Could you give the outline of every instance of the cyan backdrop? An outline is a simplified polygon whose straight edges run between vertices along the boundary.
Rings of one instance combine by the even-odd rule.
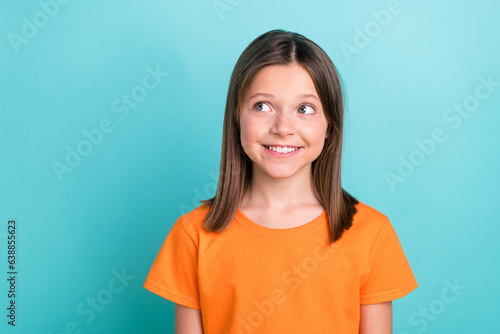
[[[396,230],[420,287],[409,295],[394,302],[394,334],[433,333],[497,333],[500,262],[499,232],[500,70],[500,2],[492,0],[472,1],[413,1],[409,0],[339,1],[268,1],[220,0],[182,1],[91,1],[45,0],[0,2],[0,203],[1,333],[173,333],[174,305],[141,287],[163,241],[176,219],[214,193],[220,156],[222,120],[230,73],[240,53],[255,37],[271,29],[280,28],[298,32],[318,43],[330,56],[342,74],[347,94],[347,111],[343,178],[345,188],[364,202],[387,214]],[[8,269],[8,220],[16,220],[15,269]],[[8,325],[10,279],[15,271],[15,327]]]

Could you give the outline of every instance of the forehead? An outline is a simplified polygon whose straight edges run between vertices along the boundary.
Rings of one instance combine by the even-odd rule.
[[[257,72],[252,79],[245,93],[245,99],[257,93],[263,93],[275,95],[288,95],[288,96],[296,94],[303,95],[312,95],[318,97],[313,80],[306,68],[296,63],[285,65],[269,65],[264,67]]]

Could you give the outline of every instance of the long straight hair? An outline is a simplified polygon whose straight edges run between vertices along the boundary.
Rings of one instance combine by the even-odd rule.
[[[203,222],[204,230],[211,232],[219,232],[226,229],[233,219],[245,193],[250,185],[252,170],[252,162],[243,150],[240,140],[240,108],[244,95],[256,73],[266,65],[285,65],[296,63],[302,66],[309,72],[321,101],[328,125],[328,136],[323,149],[318,158],[312,162],[312,172],[314,185],[317,197],[326,210],[329,228],[329,243],[339,240],[344,231],[351,227],[353,216],[356,212],[355,204],[359,202],[341,187],[341,163],[343,132],[343,120],[344,112],[342,87],[335,67],[328,55],[315,43],[299,34],[278,29],[266,32],[252,41],[239,57],[231,76],[227,97],[224,117],[220,171],[217,191],[214,197],[203,201],[210,209]]]

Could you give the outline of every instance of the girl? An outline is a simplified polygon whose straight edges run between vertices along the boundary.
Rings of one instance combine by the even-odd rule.
[[[144,285],[149,290],[176,303],[175,320],[175,333],[288,333],[392,333],[392,300],[402,297],[416,288],[417,284],[394,230],[386,216],[352,197],[341,186],[341,160],[343,117],[342,91],[335,67],[327,55],[318,45],[301,35],[281,30],[272,30],[258,37],[244,51],[236,63],[230,82],[224,118],[222,152],[218,189],[214,198],[205,201],[197,208],[179,218],[170,231],[153,265]]]

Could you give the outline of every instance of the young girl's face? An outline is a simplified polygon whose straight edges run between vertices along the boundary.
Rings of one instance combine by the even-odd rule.
[[[241,143],[244,150],[253,162],[254,173],[264,173],[273,178],[283,179],[301,176],[310,176],[312,163],[319,155],[323,148],[328,126],[319,97],[315,88],[314,83],[307,70],[296,62],[288,65],[274,65],[266,66],[256,73],[243,99],[240,112]]]

